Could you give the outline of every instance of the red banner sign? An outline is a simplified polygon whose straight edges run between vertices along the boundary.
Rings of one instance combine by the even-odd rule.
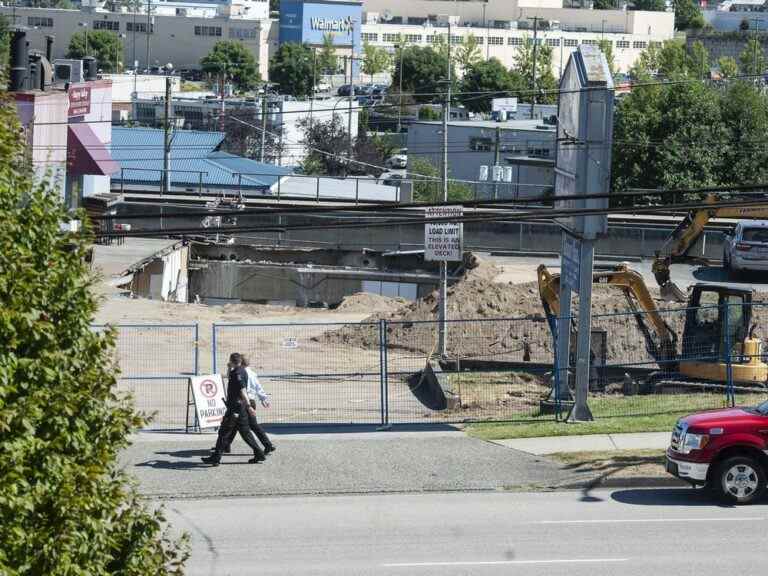
[[[84,116],[90,113],[91,95],[91,90],[90,86],[71,86],[68,92],[69,100],[69,108],[68,115],[69,117]]]

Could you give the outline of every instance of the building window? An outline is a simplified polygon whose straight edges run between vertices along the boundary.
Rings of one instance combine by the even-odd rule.
[[[661,48],[662,44],[662,42],[658,41],[650,41],[649,43],[649,47]]]
[[[553,39],[550,38],[546,39],[546,45],[552,47],[559,47],[560,45],[560,39]]]
[[[220,37],[222,36],[222,31],[221,27],[213,26],[194,26],[194,34],[197,36]]]
[[[451,36],[451,43],[454,45],[458,45],[463,44],[464,40],[465,39],[461,36]]]
[[[29,16],[27,19],[28,26],[33,27],[39,27],[52,28],[54,24],[53,23],[53,19],[48,17]]]
[[[474,151],[489,152],[492,150],[493,142],[491,138],[474,137],[470,139],[470,149]]]
[[[504,41],[503,37],[488,37],[488,41],[489,45],[503,45]]]
[[[531,157],[545,158],[549,157],[549,149],[543,148],[529,148],[527,151],[527,155]]]
[[[598,40],[592,39],[586,39],[581,42],[584,45],[588,45],[595,46],[599,45],[599,44]]]
[[[483,45],[485,40],[483,37],[477,36],[476,35],[475,39],[478,45]]]
[[[257,30],[253,28],[229,28],[229,37],[242,40],[252,40],[257,38]]]
[[[518,46],[523,45],[523,38],[517,37],[508,37],[507,44],[513,46]]]
[[[422,35],[416,34],[406,34],[405,37],[405,42],[414,43],[421,43],[422,39]]]
[[[400,34],[387,33],[383,33],[383,41],[385,42],[394,43],[398,43],[401,39]]]
[[[636,49],[643,49],[647,48],[647,43],[644,41],[635,41],[632,46]]]
[[[616,47],[619,48],[625,49],[630,47],[630,42],[625,40],[617,40],[616,43]]]
[[[567,47],[577,47],[578,45],[578,40],[576,39],[564,39],[564,46]]]
[[[120,31],[120,23],[116,21],[102,20],[94,20],[93,23],[93,30],[99,30]]]
[[[130,32],[147,33],[147,27],[145,22],[126,22],[126,31]],[[150,29],[150,33],[154,33],[154,23],[152,23]]]
[[[378,40],[378,33],[362,33],[361,35],[363,43],[364,42],[377,42]]]

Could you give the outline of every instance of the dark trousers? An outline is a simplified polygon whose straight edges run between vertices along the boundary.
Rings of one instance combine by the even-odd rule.
[[[248,411],[242,407],[238,407],[236,411],[230,408],[226,411],[220,427],[214,453],[215,456],[219,457],[223,451],[224,447],[228,446],[231,442],[235,435],[239,432],[241,437],[251,448],[256,456],[263,456],[263,452],[252,433],[249,424]]]
[[[271,442],[265,431],[260,425],[254,415],[247,414],[249,427],[252,432],[253,432],[264,447],[267,448],[271,446]],[[237,429],[232,429],[228,437],[225,438],[225,443],[222,447],[229,448],[237,433]]]

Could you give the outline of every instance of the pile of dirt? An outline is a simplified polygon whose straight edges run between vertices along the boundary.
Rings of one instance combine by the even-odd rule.
[[[394,313],[407,304],[409,300],[399,297],[394,298],[365,292],[359,292],[344,298],[340,304],[334,310],[346,313],[369,312],[374,311],[379,314],[389,314]]]
[[[502,270],[492,264],[475,258],[473,265],[448,291],[448,354],[454,357],[509,361],[552,362],[552,336],[546,320],[536,283],[515,284],[495,282]],[[383,318],[388,321],[387,347],[428,355],[434,350],[437,338],[438,293],[434,291],[427,296],[391,311],[373,313],[365,322],[373,322]],[[628,315],[596,317],[593,326],[607,331],[607,360],[650,361],[642,335],[632,317]],[[319,341],[366,348],[379,347],[378,334],[367,328],[351,325],[318,336]],[[629,308],[623,292],[613,287],[595,285],[593,291],[593,316],[627,313]],[[684,317],[682,313],[666,317],[674,331],[681,334]],[[578,300],[574,299],[573,311],[578,311]]]

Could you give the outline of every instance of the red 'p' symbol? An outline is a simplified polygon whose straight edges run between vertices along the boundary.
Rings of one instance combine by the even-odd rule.
[[[218,389],[216,383],[212,380],[205,380],[200,384],[200,388],[203,395],[208,398],[213,398],[216,394]]]

